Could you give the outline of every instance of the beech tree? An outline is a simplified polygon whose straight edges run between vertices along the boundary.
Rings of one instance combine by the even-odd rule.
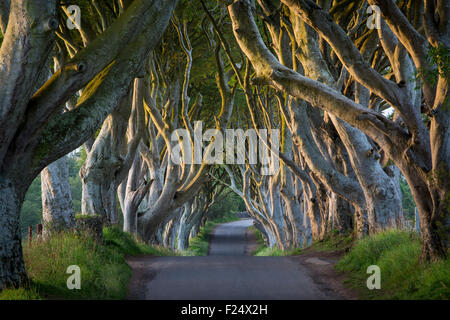
[[[58,1],[23,0],[17,1],[1,1],[0,11],[3,39],[0,51],[1,68],[0,73],[0,181],[0,288],[21,283],[26,277],[22,254],[19,226],[20,209],[27,189],[35,177],[48,165],[79,146],[91,137],[106,117],[112,112],[127,93],[134,79],[143,69],[146,57],[156,45],[168,24],[177,1],[133,1],[104,32],[62,65],[48,81],[41,81],[43,73],[47,73],[49,57],[55,44],[55,32],[58,28]],[[63,105],[81,89],[84,89],[73,110],[62,113]]]
[[[296,98],[306,101],[314,107],[322,109],[360,130],[376,143],[398,167],[407,180],[412,192],[420,213],[421,225],[422,259],[438,259],[446,256],[446,243],[448,235],[448,204],[445,199],[448,195],[448,162],[449,158],[448,139],[448,77],[443,66],[438,63],[436,76],[438,80],[435,88],[430,85],[424,75],[431,68],[426,60],[427,46],[431,45],[433,49],[449,50],[447,41],[448,31],[447,20],[437,17],[448,17],[449,7],[442,1],[438,1],[436,7],[430,2],[424,2],[424,25],[427,37],[420,34],[412,25],[393,1],[369,1],[369,3],[380,7],[384,23],[378,32],[381,38],[380,42],[393,71],[394,81],[385,77],[368,63],[347,34],[322,7],[312,1],[285,0],[281,1],[289,10],[313,28],[334,52],[342,66],[352,77],[358,83],[393,107],[398,115],[399,121],[390,120],[378,111],[367,107],[363,102],[350,99],[327,83],[325,79],[316,79],[308,77],[282,64],[266,46],[262,38],[253,16],[254,7],[251,1],[241,0],[229,4],[228,9],[233,25],[233,31],[240,47],[251,62],[256,74],[256,80],[269,85]],[[423,94],[424,102],[429,111],[431,124],[429,131],[422,119],[419,94]],[[421,78],[411,82],[408,77],[413,74],[415,69],[422,72]],[[418,83],[422,90],[414,90]],[[437,112],[442,116],[436,117]]]
[[[150,156],[145,158],[149,170],[159,170],[155,172],[150,172],[150,176],[155,179],[147,197],[143,202],[145,210],[138,218],[138,227],[143,238],[148,241],[155,235],[158,228],[164,227],[166,223],[181,214],[179,209],[194,198],[208,178],[208,172],[210,165],[204,158],[200,158],[200,164],[194,160],[200,156],[209,154],[214,147],[213,143],[205,144],[203,149],[195,151],[196,127],[193,123],[192,117],[196,109],[202,108],[201,95],[197,97],[193,104],[189,105],[190,98],[188,92],[192,66],[192,48],[186,20],[182,21],[175,17],[173,23],[181,48],[186,60],[184,72],[180,73],[172,72],[175,76],[171,79],[156,71],[156,61],[150,63],[151,84],[154,88],[150,89],[150,78],[147,77],[144,93],[144,102],[151,118],[153,127],[149,136],[155,140],[151,143]],[[217,86],[221,94],[222,99],[215,125],[217,131],[223,131],[227,126],[234,104],[233,93],[229,86],[225,70],[223,69],[220,55],[216,55],[218,69]],[[183,160],[176,165],[173,161],[176,146],[181,146],[180,150],[182,157],[190,157],[190,161]],[[173,133],[176,128],[185,130],[185,135],[174,140]],[[159,88],[167,88],[169,91],[161,103],[160,98]],[[188,145],[193,152],[187,153],[185,146]],[[158,150],[164,150],[161,157]],[[144,144],[150,147],[150,141]],[[159,81],[164,82],[164,86],[160,85]]]
[[[123,230],[148,243],[163,245],[174,250],[185,250],[207,218],[210,208],[233,191],[240,197],[268,245],[285,250],[307,246],[335,231],[361,238],[389,228],[405,228],[399,179],[406,179],[420,214],[422,260],[437,260],[447,256],[449,225],[449,126],[448,73],[450,4],[443,0],[427,1],[235,0],[181,1],[176,10],[177,1],[145,0],[79,1],[81,20],[66,22],[73,17],[68,6],[55,0],[0,0],[0,267],[0,289],[22,283],[26,278],[19,228],[20,209],[28,187],[39,173],[42,179],[43,220],[46,234],[75,225],[65,155],[83,145],[87,155],[80,171],[82,182],[82,215],[100,215],[108,225],[123,220]],[[258,139],[257,153],[268,161],[255,163],[250,134],[232,154],[221,153],[220,138],[231,132],[227,129],[252,129]],[[371,17],[367,12],[369,6],[376,11]],[[244,161],[227,161],[238,157]]]

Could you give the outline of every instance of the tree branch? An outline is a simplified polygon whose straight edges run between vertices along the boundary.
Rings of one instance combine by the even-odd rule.
[[[167,27],[170,17],[177,1],[173,0],[169,3],[166,3],[162,10],[157,12],[157,16],[153,16],[153,25],[143,31],[137,39],[123,48],[117,59],[106,68],[87,86],[79,100],[77,107],[71,111],[54,117],[46,127],[39,139],[39,144],[36,149],[33,161],[33,167],[37,170],[77,147],[94,134],[96,129],[115,108],[119,102],[127,93],[134,78],[143,69],[146,58],[159,41],[163,31]]]

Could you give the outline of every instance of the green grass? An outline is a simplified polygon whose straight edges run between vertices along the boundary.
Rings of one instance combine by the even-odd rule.
[[[128,234],[124,233],[116,227],[104,228],[104,242],[101,246],[91,238],[68,232],[53,235],[48,241],[34,242],[31,247],[24,243],[24,258],[28,275],[31,283],[23,288],[3,290],[0,294],[0,300],[11,299],[122,299],[126,297],[128,283],[131,276],[131,270],[125,260],[126,256],[145,254],[158,255],[174,255],[170,250],[148,246],[138,243]],[[66,271],[70,265],[78,265],[81,270],[81,290],[68,290],[66,283],[69,276]]]
[[[363,239],[356,242],[349,253],[340,259],[336,267],[337,270],[349,273],[348,285],[357,288],[363,298],[370,299],[450,299],[450,259],[436,263],[419,263],[419,256],[421,251],[419,239],[416,234],[404,231],[390,230]],[[369,265],[376,265],[380,267],[381,273],[381,289],[368,290],[366,286],[366,281],[369,276],[366,272]]]
[[[263,237],[260,231],[254,227],[252,226],[248,228],[255,234],[258,245],[258,248],[252,252],[252,255],[257,256],[288,256],[297,255],[301,253],[301,249],[299,248],[292,249],[285,251],[282,250],[276,247],[266,247],[264,241]]]
[[[299,248],[292,249],[285,251],[275,247],[266,247],[254,253],[255,256],[288,256],[297,255],[301,254],[302,250]]]
[[[133,256],[145,254],[145,255],[164,256],[172,256],[177,255],[171,249],[160,246],[150,246],[135,240],[127,233],[122,232],[119,228],[115,227],[110,228],[106,228],[103,230],[104,244],[111,248],[116,248],[127,256]]]
[[[255,227],[250,225],[249,230],[255,235],[258,246],[252,253],[252,255],[256,255],[257,253],[262,251],[266,248],[264,239],[261,232]]]
[[[311,249],[317,251],[348,251],[352,246],[354,242],[353,234],[344,234],[340,233],[336,230],[332,230],[330,233],[325,236],[322,240],[316,241],[310,246]]]
[[[234,214],[230,214],[230,215],[215,219],[211,221],[206,222],[205,226],[201,227],[197,236],[189,240],[189,246],[187,250],[180,252],[181,255],[186,256],[208,256],[209,242],[212,233],[214,229],[217,224],[225,223],[240,220]]]

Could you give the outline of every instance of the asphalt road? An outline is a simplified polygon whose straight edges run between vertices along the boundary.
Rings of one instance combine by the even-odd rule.
[[[219,225],[214,231],[210,239],[209,256],[228,256],[232,255],[239,256],[245,255],[247,247],[249,244],[247,240],[246,231],[249,227],[253,225],[253,220],[247,219]]]
[[[137,257],[127,260],[133,270],[133,275],[129,289],[129,299],[169,300],[261,300],[340,299],[336,293],[326,288],[320,282],[315,282],[311,273],[306,266],[293,257],[257,257],[245,255],[248,244],[246,229],[252,224],[252,220],[243,220],[235,222],[219,225],[213,233],[210,244],[209,256],[199,257]]]

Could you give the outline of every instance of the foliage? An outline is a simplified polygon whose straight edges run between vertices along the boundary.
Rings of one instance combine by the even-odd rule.
[[[450,78],[450,50],[443,45],[444,44],[440,44],[436,47],[430,46],[427,53],[426,58],[429,68],[424,68],[418,72],[418,76],[423,78],[425,82],[435,85],[437,84],[437,80],[439,76],[448,79]],[[433,68],[433,66],[437,66],[437,68]]]
[[[82,183],[81,179],[79,175],[79,171],[86,158],[86,154],[84,148],[81,148],[79,153],[74,154],[67,157],[68,165],[69,177],[70,187],[71,185],[72,199],[73,203],[75,212],[81,212]]]
[[[114,227],[104,229],[104,245],[99,245],[91,238],[69,232],[55,234],[48,241],[34,242],[31,247],[24,243],[24,257],[28,275],[32,281],[27,287],[5,290],[0,293],[0,299],[39,299],[53,298],[76,299],[122,299],[126,297],[128,282],[131,276],[131,270],[125,260],[126,256],[145,254],[156,255],[174,255],[169,250],[144,245],[133,240],[131,236]],[[81,290],[68,290],[66,284],[68,276],[66,270],[69,265],[78,265],[81,270]]]
[[[363,239],[355,243],[351,251],[339,261],[336,267],[339,271],[345,271],[349,273],[351,285],[359,289],[364,298],[377,299],[450,299],[450,259],[434,263],[419,262],[419,256],[421,251],[419,237],[414,233],[396,230],[390,230]],[[367,290],[366,283],[367,275],[366,270],[369,265],[376,265],[380,267],[381,273],[381,290]]]
[[[414,209],[415,211],[415,204],[410,188],[402,176],[400,179],[400,186],[402,194],[402,208],[406,218],[414,220],[415,214]]]
[[[207,215],[208,219],[212,220],[217,221],[225,217],[229,217],[237,212],[241,212],[246,210],[245,204],[241,197],[230,191],[224,198],[219,201],[215,202],[208,211]]]
[[[205,225],[201,227],[197,236],[189,240],[189,247],[186,251],[180,252],[184,256],[207,256],[208,254],[210,237],[217,223],[211,221],[207,221]]]
[[[37,224],[41,223],[42,219],[42,211],[41,188],[41,180],[39,175],[33,182],[29,188],[22,206],[21,215],[20,225],[22,236],[23,237],[27,235],[28,226],[33,226],[34,230]]]

